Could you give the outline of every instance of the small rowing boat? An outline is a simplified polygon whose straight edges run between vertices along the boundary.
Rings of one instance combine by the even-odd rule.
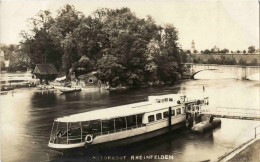
[[[67,89],[61,89],[59,90],[63,93],[70,93],[77,92],[81,91],[81,88],[71,88]]]

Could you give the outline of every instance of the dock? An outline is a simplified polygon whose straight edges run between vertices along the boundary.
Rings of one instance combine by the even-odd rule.
[[[254,109],[246,108],[248,109],[243,108],[225,107],[216,107],[218,108],[210,109],[212,108],[201,109],[201,110],[200,114],[206,116],[211,116],[223,118],[239,119],[250,120],[260,120],[260,109]]]

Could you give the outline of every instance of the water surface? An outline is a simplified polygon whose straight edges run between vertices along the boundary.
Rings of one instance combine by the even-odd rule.
[[[94,156],[98,158],[108,155],[125,155],[129,158],[133,155],[173,155],[175,161],[197,161],[210,160],[215,161],[219,157],[248,140],[254,136],[254,127],[260,123],[255,121],[228,119],[222,119],[222,125],[221,127],[203,135],[196,135],[185,129],[180,130],[135,144],[123,147],[100,150],[94,150],[75,153],[76,154],[62,156],[56,152],[48,150],[47,146],[52,125],[54,119],[62,116],[115,106],[125,104],[143,101],[148,95],[157,95],[173,93],[183,93],[192,98],[196,98],[206,96],[210,96],[210,107],[229,107],[250,108],[259,109],[259,90],[260,86],[259,82],[230,79],[218,79],[210,80],[189,80],[179,84],[169,87],[161,87],[137,89],[118,91],[107,91],[83,92],[68,94],[61,94],[56,92],[38,91],[36,89],[24,89],[16,90],[13,94],[1,95],[1,157],[2,161],[14,162],[23,161],[30,162],[51,160],[52,161],[83,161]],[[204,85],[205,93],[203,90]]]

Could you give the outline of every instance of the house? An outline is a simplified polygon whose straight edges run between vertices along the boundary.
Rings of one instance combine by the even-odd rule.
[[[78,85],[82,86],[80,87],[91,88],[96,88],[100,86],[100,83],[98,79],[98,78],[94,75],[98,72],[95,71],[91,72],[78,76]]]
[[[47,85],[49,80],[54,80],[56,77],[58,73],[54,65],[52,64],[37,64],[33,72],[34,75],[38,78],[39,78],[41,83],[42,83],[43,78],[46,82]]]

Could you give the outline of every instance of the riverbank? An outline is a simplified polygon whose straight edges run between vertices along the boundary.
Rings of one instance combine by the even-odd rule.
[[[227,154],[219,158],[218,162],[227,162],[225,161],[232,162],[251,162],[260,161],[260,156],[259,152],[260,148],[260,137],[253,139],[241,145]]]

